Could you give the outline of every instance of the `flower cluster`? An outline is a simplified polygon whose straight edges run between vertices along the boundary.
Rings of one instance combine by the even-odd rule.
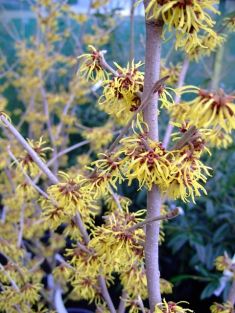
[[[120,162],[121,166],[121,170],[127,178],[130,185],[134,178],[138,180],[140,188],[144,186],[150,190],[154,184],[158,186],[162,193],[174,199],[180,198],[187,203],[189,197],[194,201],[194,196],[200,196],[201,191],[207,193],[201,183],[205,183],[209,174],[209,168],[200,161],[201,152],[205,149],[205,143],[199,132],[195,129],[192,133],[190,138],[183,145],[178,148],[177,143],[174,150],[168,151],[164,149],[160,143],[152,141],[148,136],[147,133],[134,134],[134,135],[121,140],[122,146],[119,151],[119,154],[124,156]]]
[[[99,227],[96,227],[92,233],[93,237],[89,243],[89,247],[95,250],[100,260],[104,267],[105,271],[114,271],[118,272],[121,270],[128,269],[136,262],[143,259],[143,244],[145,236],[143,229],[132,229],[131,227],[141,220],[140,216],[145,212],[139,211],[135,213],[131,213],[128,211],[124,211],[116,210],[105,217],[105,224]]]
[[[215,266],[218,271],[222,271],[229,270],[231,269],[234,263],[232,259],[226,254],[228,253],[226,253],[222,256],[218,256],[215,261]]]
[[[103,158],[101,158],[91,163],[95,167],[93,168],[89,168],[92,172],[87,181],[87,185],[90,190],[94,191],[95,197],[100,197],[103,193],[103,195],[109,193],[110,187],[112,187],[116,189],[116,184],[118,183],[120,184],[124,179],[123,175],[120,169],[120,160],[118,156],[108,154],[100,153],[99,156]]]
[[[230,32],[234,32],[235,30],[235,17],[233,16],[229,17],[226,17],[223,22],[223,24]]]
[[[66,215],[73,216],[78,212],[80,213],[85,220],[90,220],[90,216],[94,215],[99,209],[93,199],[94,193],[85,185],[86,179],[80,175],[78,175],[74,178],[72,178],[67,174],[60,172],[60,176],[64,179],[64,182],[61,182],[55,185],[51,185],[47,190],[50,199],[51,204],[48,204],[48,199],[42,200],[42,206],[49,207],[45,212],[45,216],[50,217],[52,223],[54,223],[58,220],[58,216],[62,218],[62,222]],[[51,209],[51,205],[53,205]]]
[[[168,182],[170,163],[170,156],[171,152],[167,152],[159,143],[153,141],[148,138],[147,134],[141,133],[125,138],[121,140],[122,147],[119,152],[125,154],[125,157],[122,161],[123,165],[122,167],[126,177],[127,177],[130,186],[131,182],[132,184],[133,179],[137,179],[139,182],[140,188],[144,186],[151,190],[153,184],[162,185],[166,186]]]
[[[180,305],[183,303],[188,303],[183,301],[177,303],[173,302],[166,302],[166,300],[163,300],[163,303],[158,304],[156,305],[154,313],[182,313],[193,312],[192,310],[187,308],[184,308]]]
[[[151,0],[147,6],[146,11],[148,18],[162,19],[164,23],[168,26],[168,30],[172,30],[173,27],[176,31],[176,48],[183,47],[188,52],[194,49],[195,46],[199,45],[203,46],[199,36],[199,32],[202,31],[212,36],[216,37],[215,33],[212,29],[215,23],[208,12],[216,14],[220,13],[216,10],[215,5],[219,2],[216,0],[182,0]]]
[[[171,63],[167,67],[164,63],[162,64],[161,65],[161,77],[164,77],[169,75],[169,79],[167,80],[167,84],[169,84],[171,86],[175,86],[178,81],[181,69],[182,64],[180,63],[175,64],[175,65]]]
[[[208,129],[207,134],[205,134],[205,138],[212,146],[221,147],[227,147],[232,141],[231,132],[235,127],[235,111],[234,96],[225,94],[223,90],[212,92],[200,89],[196,87],[185,86],[180,91],[182,94],[191,92],[196,94],[193,100],[186,102],[182,102],[178,105],[171,106],[169,110],[173,121],[181,123],[185,122],[189,125],[194,125],[199,128],[204,128]]]
[[[112,140],[113,139],[113,135],[112,131],[113,125],[111,122],[108,122],[107,124],[101,127],[95,127],[87,129],[82,132],[83,137],[90,141],[90,144],[93,151],[98,151],[109,144]]]
[[[35,162],[34,162],[32,158],[28,152],[24,152],[24,153],[20,158],[20,164],[24,170],[28,173],[33,176],[35,176],[39,173],[39,169]],[[28,142],[29,144],[33,149],[40,157],[44,162],[45,160],[46,152],[53,150],[49,147],[45,147],[43,146],[47,143],[43,140],[42,136],[38,141],[30,140],[28,138]]]
[[[207,56],[208,56],[217,49],[225,43],[226,39],[226,35],[222,34],[223,35],[216,34],[218,33],[214,33],[212,34],[205,34],[200,36],[200,42],[197,44],[195,44],[188,54],[188,56],[190,60],[199,61],[202,57]]]
[[[102,81],[108,78],[108,74],[103,68],[101,64],[102,54],[103,53],[97,50],[91,45],[89,45],[89,49],[91,50],[91,53],[82,54],[77,58],[82,61],[81,62],[80,67],[78,73],[79,73],[87,79],[89,79],[93,81]]]
[[[215,303],[210,307],[211,313],[233,313],[235,312],[234,309],[233,305],[229,302],[221,304],[218,303]]]
[[[104,86],[103,94],[99,100],[99,107],[103,110],[109,114],[122,124],[128,121],[133,112],[137,110],[140,105],[140,99],[139,94],[143,89],[143,85],[144,77],[143,73],[139,69],[143,64],[140,62],[135,65],[134,60],[132,63],[128,63],[126,68],[122,67],[115,63],[117,70],[117,75],[112,78],[103,82],[103,88]]]

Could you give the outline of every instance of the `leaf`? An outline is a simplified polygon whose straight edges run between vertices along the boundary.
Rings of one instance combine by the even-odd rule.
[[[174,283],[182,282],[182,281],[190,279],[198,281],[202,281],[207,282],[212,280],[209,278],[204,277],[195,275],[184,274],[186,275],[180,275],[174,276],[171,280],[171,281],[174,285]]]
[[[218,288],[219,285],[218,282],[212,281],[214,282],[209,283],[204,289],[202,292],[200,297],[201,299],[202,300],[209,297],[213,295],[214,291]]]
[[[222,224],[215,232],[213,236],[213,242],[218,243],[216,242],[221,242],[224,237],[225,237],[229,230],[228,226],[225,222],[225,224]]]
[[[174,237],[174,238],[170,240],[169,244],[170,248],[171,246],[174,254],[175,253],[180,250],[183,246],[184,245],[185,245],[188,240],[186,234],[180,234]]]

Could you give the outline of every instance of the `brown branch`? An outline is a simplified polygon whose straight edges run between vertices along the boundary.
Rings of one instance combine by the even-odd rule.
[[[184,84],[185,79],[189,68],[189,59],[187,58],[185,58],[183,63],[182,68],[180,73],[178,82],[176,88],[181,88]],[[168,146],[170,139],[174,126],[172,124],[170,120],[166,129],[163,141],[163,147],[166,148]],[[175,98],[174,99],[174,103],[177,104],[180,102],[181,98],[180,94],[176,94]]]
[[[179,214],[179,210],[177,207],[170,212],[166,214],[157,216],[155,217],[148,218],[143,221],[136,224],[129,228],[128,227],[128,231],[133,231],[140,228],[144,227],[147,223],[148,224],[158,221],[167,220],[175,218]]]
[[[148,134],[151,140],[155,141],[159,141],[158,120],[158,94],[152,92],[153,88],[157,92],[155,82],[159,81],[160,75],[161,51],[161,39],[163,26],[161,21],[152,19],[150,20],[146,18],[145,26],[146,30],[146,42],[145,65],[145,74],[144,81],[143,98],[147,98],[147,104],[144,110],[144,121],[147,123],[149,130]],[[149,302],[150,308],[150,312],[154,312],[156,304],[162,302],[160,288],[159,252],[159,242],[160,226],[158,222],[154,222],[146,225],[145,254],[145,261]],[[149,219],[160,215],[161,203],[161,195],[156,185],[153,185],[152,189],[147,192],[147,219]],[[144,0],[145,10],[151,0]]]
[[[7,128],[15,138],[23,147],[29,154],[33,160],[38,166],[41,170],[49,179],[53,184],[57,184],[59,182],[56,176],[50,171],[46,165],[38,155],[35,151],[28,143],[23,137],[17,130],[2,113],[0,116],[0,120],[4,126],[8,127]]]
[[[118,308],[117,313],[125,313],[126,302],[128,295],[128,294],[123,288],[122,294],[120,298],[120,300]]]
[[[100,51],[100,57],[99,59],[100,65],[103,69],[108,71],[113,74],[113,75],[117,77],[120,76],[117,71],[110,66],[105,59],[104,54],[105,52],[104,51]]]
[[[98,279],[101,290],[102,295],[108,306],[110,312],[112,313],[116,313],[116,311],[111,298],[108,291],[104,277],[101,275],[99,275]]]
[[[179,150],[181,149],[193,139],[194,139],[199,136],[199,134],[196,127],[195,126],[191,126],[184,134],[181,139],[179,139],[177,143],[173,146],[172,150]]]

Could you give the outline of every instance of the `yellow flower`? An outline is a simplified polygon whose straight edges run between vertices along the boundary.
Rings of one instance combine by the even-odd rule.
[[[210,16],[209,11],[216,14],[220,14],[218,10],[216,10],[215,6],[218,2],[218,0],[151,0],[148,5],[146,9],[146,13],[148,18],[152,18],[157,19],[162,18],[164,22],[168,27],[168,30],[171,32],[172,28],[176,29],[176,39],[175,48],[182,47],[189,53],[194,47],[201,45],[199,32],[202,30],[212,35],[215,33],[211,29],[215,23]]]
[[[147,280],[145,268],[143,263],[139,262],[134,264],[129,268],[125,271],[121,271],[120,277],[121,283],[123,287],[127,292],[129,297],[133,299],[138,298],[139,295],[143,300],[144,300],[148,298],[147,284]],[[160,278],[160,285],[161,293],[165,293],[167,294],[172,293],[172,284],[164,279]]]
[[[172,162],[171,175],[171,179],[170,184],[165,187],[160,185],[160,187],[164,193],[166,193],[169,197],[174,199],[181,198],[185,202],[189,202],[188,198],[191,198],[195,204],[195,196],[201,196],[201,191],[207,194],[205,189],[201,183],[205,183],[207,180],[207,176],[211,176],[209,172],[210,168],[204,165],[199,159],[200,154],[196,152],[192,152],[188,147],[184,147],[183,149],[175,152],[175,158]]]
[[[231,132],[231,130],[235,128],[235,104],[233,103],[234,97],[230,95],[226,95],[222,89],[215,92],[210,92],[203,90],[198,90],[198,96],[194,100],[187,102],[190,106],[190,110],[187,118],[194,120],[197,127],[202,127],[206,128],[211,126],[216,127],[218,126],[223,129],[227,132]]]
[[[179,76],[181,70],[182,64],[180,63],[175,64],[177,65],[173,65],[171,62],[168,67],[164,64],[161,64],[161,77],[164,77],[169,75],[169,79],[167,80],[167,84],[173,86],[178,82]]]
[[[166,302],[165,298],[162,303],[156,305],[154,313],[185,313],[189,312],[193,313],[195,311],[189,310],[191,309],[181,307],[180,304],[183,303],[189,303],[182,301],[177,303],[173,302]]]
[[[228,17],[224,18],[223,25],[226,26],[226,27],[229,31],[234,32],[235,30],[235,16],[230,16],[232,17]]]
[[[143,85],[144,77],[143,73],[137,69],[142,66],[141,62],[135,64],[134,61],[130,64],[128,63],[127,67],[123,68],[115,63],[117,70],[118,76],[113,77],[112,79],[103,82],[104,87],[103,94],[99,100],[99,105],[102,110],[111,115],[119,120],[124,117],[124,121],[128,121],[131,116],[132,116],[133,112],[137,110],[140,104],[140,99],[137,93],[143,91]]]
[[[131,297],[127,297],[127,299],[125,301],[126,307],[128,308],[128,312],[131,313],[136,313],[143,312],[142,308],[140,304],[140,299],[139,297],[134,299]],[[147,313],[147,310],[146,311]]]
[[[158,91],[159,99],[160,104],[161,102],[161,107],[164,108],[168,109],[174,104],[174,100],[172,94],[171,95],[170,91],[174,93],[175,93],[174,89],[173,89],[169,87],[161,87]]]
[[[82,55],[77,58],[81,59],[81,63],[80,67],[78,71],[82,76],[89,80],[96,81],[104,80],[108,78],[108,73],[102,68],[101,61],[102,56],[100,51],[96,50],[92,45],[89,45],[89,49],[91,50],[91,53],[82,54]]]
[[[168,159],[170,153],[163,148],[160,143],[152,141],[148,138],[146,134],[142,133],[143,134],[135,134],[132,136],[122,139],[121,142],[122,146],[119,152],[124,154],[125,156],[122,162],[122,171],[128,179],[130,185],[135,178],[139,181],[140,188],[144,186],[151,190],[153,184],[162,185],[160,184],[168,185],[170,163]]]
[[[18,195],[19,199],[23,198],[25,201],[29,201],[33,199],[37,196],[37,193],[33,186],[25,182],[18,185],[16,189],[17,197]]]
[[[97,277],[99,273],[101,263],[94,249],[90,249],[86,246],[84,245],[82,249],[80,246],[74,246],[74,247],[70,249],[66,249],[66,253],[65,254],[69,259],[69,264],[74,268],[75,272],[75,276],[77,275],[78,276],[82,274],[83,276]],[[74,280],[78,278],[74,277]]]
[[[83,155],[79,155],[76,160],[77,160],[78,164],[82,167],[80,168],[83,168],[89,164],[91,163],[91,159],[89,155],[87,154],[81,154]]]
[[[60,265],[55,267],[53,270],[53,276],[56,280],[57,281],[61,284],[67,283],[69,279],[72,275],[74,271],[74,270],[67,265],[68,264],[61,263]]]
[[[168,25],[170,31],[172,27],[185,33],[190,33],[193,31],[197,32],[201,29],[205,29],[213,27],[215,23],[209,15],[208,11],[218,14],[219,12],[215,9],[214,5],[218,4],[218,0],[155,0],[151,0],[148,5],[146,12],[149,18],[153,18],[157,19],[162,16],[164,23]]]
[[[188,103],[186,102],[181,102],[177,104],[175,104],[169,107],[169,111],[171,118],[172,121],[175,122],[181,123],[187,120],[189,115],[190,107]]]
[[[200,58],[204,56],[208,56],[225,42],[226,38],[226,36],[224,35],[220,35],[214,32],[212,34],[212,32],[199,37],[200,43],[196,44],[192,47],[188,53],[188,55],[189,59],[197,61],[199,61]]]
[[[211,313],[233,313],[235,312],[234,310],[234,306],[229,302],[221,304],[218,303],[215,303],[210,307]]]
[[[25,285],[21,287],[20,292],[22,300],[25,301],[27,298],[27,302],[31,303],[32,304],[38,301],[40,297],[40,295],[39,293],[42,288],[42,285],[38,283],[37,284],[33,283],[35,284],[26,283]]]
[[[112,130],[113,128],[113,124],[110,122],[109,122],[105,125],[101,127],[94,127],[83,131],[82,134],[83,137],[90,141],[91,146],[92,150],[97,151],[98,151],[109,144],[112,140],[113,138],[113,134]]]
[[[117,201],[120,203],[121,208],[125,209],[123,210],[128,210],[132,202],[131,199],[128,198],[115,193],[115,195],[114,196],[110,195],[104,197],[104,200],[107,207],[110,212],[116,211],[119,208],[117,204]],[[114,198],[115,196],[117,200],[116,201]]]
[[[171,294],[172,292],[173,284],[168,281],[164,279],[160,278],[160,288],[161,294],[165,293],[166,294]]]
[[[95,277],[87,275],[85,276],[81,274],[82,275],[77,275],[77,279],[75,279],[72,283],[73,289],[69,296],[70,299],[77,301],[81,300],[85,300],[89,302],[89,303],[94,302],[97,304],[101,303],[102,299],[101,295],[101,291],[99,286],[97,277]]]
[[[232,265],[232,261],[226,253],[222,256],[218,256],[215,260],[215,266],[218,271],[220,271],[229,270]]]
[[[142,244],[144,241],[145,235],[143,229],[131,229],[130,227],[140,220],[139,216],[143,214],[143,211],[139,211],[135,213],[130,213],[127,211],[116,210],[116,211],[105,217],[105,224],[99,227],[96,227],[92,232],[93,237],[89,243],[89,247],[94,249],[99,257],[104,270],[108,272],[124,270],[127,269],[138,260],[143,260],[143,248]]]
[[[93,214],[98,209],[96,205],[93,200],[93,193],[84,184],[86,180],[80,175],[78,175],[74,178],[72,178],[67,174],[60,172],[60,176],[64,179],[64,182],[61,182],[55,185],[51,185],[47,190],[47,192],[51,200],[55,202],[56,206],[59,208],[63,208],[64,212],[69,215],[72,216],[76,214],[76,212],[80,212],[83,217],[85,218]]]
[[[92,173],[87,181],[88,187],[89,188],[93,191],[94,191],[96,197],[109,193],[110,186],[114,187],[116,190],[116,184],[118,183],[120,184],[124,179],[124,178],[120,170],[120,161],[118,157],[112,155],[108,155],[103,153],[101,153],[98,155],[104,158],[96,160],[91,164],[95,166],[95,169],[90,168],[88,168],[94,172]]]
[[[233,140],[232,136],[224,131],[224,130],[218,127],[219,128],[211,129],[205,136],[206,141],[208,142],[211,147],[222,148],[226,148],[230,145],[232,144]]]
[[[42,203],[42,214],[43,220],[48,228],[56,229],[62,224],[66,222],[69,216],[63,207],[58,207],[50,202],[49,200],[43,200]]]
[[[91,8],[92,7],[94,9],[96,9],[107,4],[109,1],[110,0],[95,0],[93,1],[92,2]]]
[[[24,153],[22,157],[20,157],[20,164],[26,172],[33,176],[36,176],[39,172],[40,171],[38,167],[31,157],[28,153],[29,152],[24,152]],[[44,141],[43,140],[42,136],[38,141],[30,140],[29,139],[27,140],[29,145],[30,145],[43,161],[45,162],[46,152],[53,150],[49,147],[42,147],[44,146],[46,142]]]
[[[121,283],[123,287],[130,297],[133,299],[137,298],[139,295],[143,300],[147,299],[148,295],[147,288],[147,280],[144,265],[140,263],[139,264],[137,263],[138,264],[133,264],[130,268],[125,271],[122,272],[120,276]]]

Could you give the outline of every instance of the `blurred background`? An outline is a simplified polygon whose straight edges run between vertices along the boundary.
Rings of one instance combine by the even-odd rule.
[[[224,276],[215,270],[214,261],[218,255],[223,255],[225,251],[232,257],[235,251],[235,145],[233,142],[228,149],[212,150],[212,156],[205,159],[206,164],[213,167],[213,174],[207,185],[208,196],[204,196],[197,200],[197,204],[175,203],[182,208],[181,216],[165,225],[165,241],[160,248],[160,262],[162,276],[174,284],[173,300],[177,301],[182,300],[189,301],[192,309],[198,312],[209,313],[209,307],[214,300],[218,302],[227,296],[229,287]],[[143,10],[142,5],[134,7],[134,0],[113,0],[107,1],[72,0],[64,1],[68,6],[71,13],[58,16],[59,34],[55,44],[59,52],[74,61],[78,55],[87,50],[87,45],[91,44],[97,48],[107,51],[106,57],[110,64],[114,61],[124,65],[133,58],[137,61],[144,61],[145,39]],[[21,66],[17,49],[17,45],[22,42],[29,42],[32,36],[36,36],[38,31],[35,13],[32,6],[41,1],[0,0],[0,70],[1,94],[7,101],[7,108],[11,113],[11,119],[17,123],[27,108],[27,104],[19,93],[18,87],[12,83],[12,76],[6,74],[11,72],[20,73]],[[224,45],[209,57],[204,58],[198,62],[191,62],[189,71],[186,80],[187,84],[199,86],[209,90],[214,73],[215,64],[220,63],[220,72],[219,87],[224,89],[228,94],[234,94],[235,84],[234,74],[235,70],[235,34],[228,34],[228,39]],[[74,114],[84,125],[89,127],[102,125],[107,119],[107,115],[99,110],[95,104],[99,90],[98,86],[94,93],[83,99],[84,105],[80,106],[78,97],[74,106]],[[166,41],[163,47],[163,58],[167,58],[168,64],[176,64],[184,59],[182,51],[173,51],[172,44],[174,37],[172,33],[166,33]],[[47,86],[55,91],[66,87],[68,80],[76,74],[78,63],[74,62],[64,76],[53,75]],[[222,14],[217,18],[219,27],[221,18],[235,12],[235,1],[225,1],[220,1],[218,6]],[[145,208],[146,191],[142,190],[134,199],[133,210]],[[76,164],[76,158],[79,153],[86,153],[86,148],[82,148],[69,154],[68,161],[71,167]],[[121,186],[119,192],[133,199],[136,187]],[[82,139],[75,132],[69,136],[72,144]],[[167,120],[167,116],[162,115],[162,131]],[[23,132],[28,130],[26,123]],[[118,291],[112,290],[113,295]],[[25,89],[21,86],[21,93]]]

